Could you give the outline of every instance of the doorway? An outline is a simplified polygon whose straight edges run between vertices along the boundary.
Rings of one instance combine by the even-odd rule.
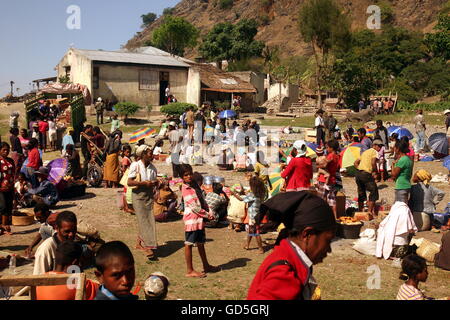
[[[166,90],[169,86],[170,81],[170,77],[169,72],[160,72],[160,106],[167,105]]]

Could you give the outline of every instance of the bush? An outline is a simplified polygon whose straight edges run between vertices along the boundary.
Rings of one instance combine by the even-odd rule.
[[[198,108],[197,106],[193,104],[177,102],[178,103],[172,103],[168,105],[161,107],[161,113],[163,113],[170,116],[180,116],[185,112],[186,112],[189,107],[192,107],[195,112]]]
[[[219,0],[219,8],[223,10],[232,8],[233,6],[234,0]]]
[[[445,111],[446,109],[450,109],[450,102],[438,102],[429,104],[425,103],[420,103],[412,104],[404,101],[400,101],[398,104],[398,108],[401,110],[408,111],[414,111],[418,109],[422,109],[424,111]]]
[[[128,117],[133,115],[141,109],[142,108],[138,105],[134,103],[130,102],[122,102],[115,105],[115,112],[120,115]]]

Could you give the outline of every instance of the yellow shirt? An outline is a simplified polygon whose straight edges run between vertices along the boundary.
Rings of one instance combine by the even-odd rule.
[[[257,162],[254,167],[254,172],[259,175],[260,179],[265,183],[268,183],[269,181],[269,165],[265,166],[262,164],[258,162]]]
[[[378,153],[375,149],[371,148],[363,152],[361,156],[361,160],[359,165],[358,168],[360,170],[365,171],[369,173],[373,173],[372,162],[373,159],[378,157]]]

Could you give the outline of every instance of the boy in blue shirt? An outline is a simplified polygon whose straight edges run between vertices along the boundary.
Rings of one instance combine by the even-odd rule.
[[[107,243],[100,248],[96,256],[96,269],[95,274],[101,284],[96,297],[95,300],[138,300],[138,296],[132,294],[131,291],[134,285],[135,279],[135,269],[133,256],[129,248],[122,242],[117,241]]]

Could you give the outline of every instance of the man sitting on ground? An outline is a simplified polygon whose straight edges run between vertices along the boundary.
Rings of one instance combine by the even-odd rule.
[[[69,240],[59,244],[55,253],[55,270],[45,273],[49,275],[61,275],[69,273],[73,273],[70,268],[78,267],[81,272],[80,261],[83,251],[82,246],[78,243]],[[36,288],[36,300],[75,300],[76,290],[76,285],[73,289],[68,285],[59,285],[57,286],[44,286]],[[96,282],[86,279],[84,300],[94,300],[100,285]]]
[[[37,250],[35,256],[34,275],[40,275],[55,269],[55,264],[56,248],[61,243],[68,240],[74,240],[77,232],[77,219],[74,213],[69,211],[64,211],[59,214],[56,220],[56,233],[41,244]]]
[[[34,189],[30,189],[27,194],[26,197],[32,198],[33,201],[37,203],[44,203],[50,206],[54,206],[59,201],[59,197],[58,192],[55,186],[51,182],[47,180],[49,175],[49,170],[45,167],[41,167],[35,174],[37,177],[39,183],[38,187]]]

